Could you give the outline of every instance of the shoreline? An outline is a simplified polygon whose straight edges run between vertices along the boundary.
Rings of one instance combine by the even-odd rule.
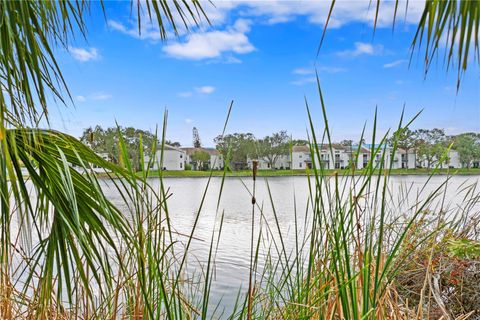
[[[443,175],[480,176],[480,171],[479,167],[474,169],[440,169],[436,171],[435,170],[417,169],[393,169],[389,172],[391,176],[406,176],[410,175],[427,176],[432,174],[435,175]],[[223,171],[162,171],[162,178],[202,178],[211,176],[214,177],[222,177],[224,173]],[[289,177],[314,175],[314,173],[311,169],[307,174],[307,170],[257,170],[257,177]],[[226,173],[225,177],[241,177],[245,178],[253,176],[251,170],[244,170],[240,171],[231,171]],[[341,176],[352,175],[351,171],[341,170],[330,170],[324,170],[324,174],[329,175],[334,175],[336,174]],[[148,176],[150,178],[155,178],[160,176],[159,171],[151,171]],[[359,176],[365,174],[363,170],[359,170],[354,173]],[[377,170],[374,174],[378,174]]]

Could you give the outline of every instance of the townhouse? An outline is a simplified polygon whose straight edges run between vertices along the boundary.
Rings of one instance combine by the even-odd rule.
[[[179,148],[164,144],[163,149],[163,160],[162,157],[162,147],[160,146],[158,147],[153,159],[151,162],[149,155],[145,156],[144,163],[146,168],[150,164],[150,169],[155,170],[161,169],[164,170],[173,170],[171,171],[180,170],[185,170],[185,163],[186,155],[185,151]]]

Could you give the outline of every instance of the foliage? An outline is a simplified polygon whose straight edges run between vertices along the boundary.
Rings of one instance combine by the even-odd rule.
[[[225,162],[225,167],[232,169],[243,169],[247,167],[247,159],[249,155],[255,154],[255,138],[253,134],[249,133],[235,133],[222,136],[218,136],[213,140],[216,144],[216,148],[222,155]]]
[[[307,140],[301,139],[292,139],[290,142],[291,145],[294,146],[299,146],[308,145],[309,142]]]
[[[453,138],[453,146],[459,155],[460,161],[463,167],[470,168],[472,161],[476,160],[480,160],[480,145],[476,134],[467,133],[463,134],[457,136]]]
[[[36,129],[41,121],[48,121],[48,108],[51,101],[67,104],[71,96],[55,56],[58,49],[68,50],[70,37],[86,35],[85,20],[92,7],[104,10],[103,4],[84,1],[1,1],[0,9],[0,221],[0,319],[22,318],[33,319],[73,318],[76,316],[88,318],[110,318],[118,313],[112,302],[114,278],[113,269],[122,269],[118,241],[124,241],[129,252],[140,242],[133,234],[125,217],[105,196],[96,177],[91,171],[93,167],[105,168],[112,175],[121,177],[122,190],[137,183],[135,176],[121,168],[100,158],[90,149],[73,137],[51,130]],[[166,3],[148,0],[132,3],[132,13],[137,14],[139,31],[146,10],[151,23],[158,25],[162,37],[166,37],[167,29],[177,34],[177,22],[187,29],[193,24],[197,24],[205,15],[198,1],[173,1]],[[124,160],[129,163],[127,153],[122,152]],[[23,177],[24,172],[28,173],[28,180]],[[120,137],[119,149],[123,148]],[[137,291],[136,297],[143,296]],[[135,260],[142,261],[139,255]],[[106,308],[109,312],[101,314]]]
[[[142,152],[149,154],[156,140],[154,135],[148,131],[132,128],[134,127],[121,127],[104,129],[100,126],[97,125],[93,130],[91,127],[85,129],[80,139],[81,141],[92,148],[96,153],[108,153],[109,157],[114,163],[119,164],[121,159],[119,145],[119,135],[121,135],[123,139],[127,149],[128,156],[136,170],[139,170],[141,162],[140,155],[140,140],[142,140],[143,149]]]
[[[199,137],[198,129],[195,127],[193,127],[193,141],[192,143],[194,148],[201,148],[202,145],[201,144],[200,135]]]
[[[168,140],[165,140],[165,144],[168,145],[175,147],[181,147],[181,146],[180,142]]]
[[[208,152],[201,150],[196,150],[190,157],[195,163],[195,169],[198,170],[204,170],[205,166],[210,159],[210,155]]]
[[[265,159],[269,165],[269,168],[275,168],[275,164],[277,160],[280,156],[285,155],[289,153],[289,137],[286,131],[280,131],[257,141],[256,145],[257,155],[259,159]]]
[[[445,154],[448,149],[446,143],[446,137],[443,129],[434,128],[430,130],[428,129],[419,129],[415,131],[415,147],[417,154],[417,161],[426,161],[426,167],[430,168],[440,162],[441,159],[445,157]]]
[[[411,130],[408,128],[403,128],[394,132],[391,139],[390,140],[390,144],[392,144],[396,143],[398,147],[399,148],[403,149],[407,152],[415,147],[417,142],[416,137],[417,139],[416,133]]]

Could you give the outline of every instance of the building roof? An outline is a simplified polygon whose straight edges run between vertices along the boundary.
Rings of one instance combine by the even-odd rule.
[[[172,150],[182,152],[184,151],[179,148],[166,144],[163,145],[163,150]],[[162,149],[162,145],[160,143],[157,147],[157,150],[161,150]]]
[[[296,145],[292,147],[292,152],[309,152],[310,150],[308,146],[306,145]]]
[[[182,150],[186,152],[187,155],[191,155],[197,151],[201,151],[206,152],[211,155],[220,155],[220,152],[214,148],[201,148],[187,147],[183,147]]]
[[[310,152],[310,147],[307,145],[297,145],[292,147],[292,152]],[[332,149],[337,150],[346,150],[350,148],[348,147],[338,143],[335,143],[331,144]],[[318,145],[321,150],[329,150],[329,145],[327,144]]]

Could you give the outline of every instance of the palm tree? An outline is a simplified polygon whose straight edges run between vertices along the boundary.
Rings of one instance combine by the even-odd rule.
[[[114,237],[131,237],[132,231],[123,214],[105,197],[95,176],[89,172],[92,165],[108,169],[112,175],[122,177],[127,184],[136,184],[135,179],[124,170],[101,159],[90,149],[71,136],[52,130],[37,129],[40,120],[48,122],[48,101],[52,98],[66,104],[72,98],[54,54],[56,47],[68,48],[69,39],[76,34],[86,35],[85,18],[91,9],[104,8],[86,1],[65,0],[61,1],[1,1],[0,6],[0,241],[0,319],[10,319],[16,317],[12,297],[19,288],[13,281],[13,274],[19,275],[24,284],[19,296],[25,296],[29,292],[28,304],[23,306],[32,318],[47,318],[53,312],[61,312],[64,300],[72,304],[81,291],[87,298],[88,303],[93,303],[92,280],[97,284],[99,298],[105,297],[112,286],[112,266],[108,259],[120,256]],[[176,33],[178,21],[186,28],[206,18],[200,3],[196,0],[188,1],[165,1],[148,0],[136,2],[134,6],[140,23],[141,11],[146,10],[149,18],[157,22],[161,36],[165,37],[168,28]],[[14,234],[11,229],[20,230]]]

